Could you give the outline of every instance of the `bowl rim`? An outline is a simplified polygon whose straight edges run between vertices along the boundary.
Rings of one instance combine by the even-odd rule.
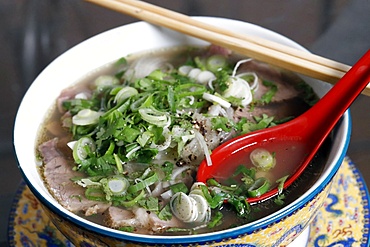
[[[166,29],[159,28],[145,22],[139,21],[111,29],[96,35],[82,42],[68,50],[57,58],[40,73],[27,91],[19,107],[14,124],[13,143],[19,168],[23,177],[30,189],[36,196],[48,209],[73,223],[90,231],[99,233],[106,236],[113,237],[117,239],[143,243],[153,243],[153,240],[157,240],[164,244],[195,243],[199,243],[213,241],[222,241],[223,239],[232,238],[245,233],[265,228],[271,224],[281,220],[303,207],[327,186],[339,168],[344,158],[348,148],[351,131],[351,121],[348,109],[344,116],[341,125],[345,136],[341,140],[339,144],[340,150],[335,151],[334,162],[331,166],[331,170],[322,175],[322,179],[316,182],[313,189],[309,190],[304,193],[304,199],[300,198],[272,214],[250,223],[238,227],[210,233],[196,235],[176,236],[171,237],[160,235],[148,235],[132,233],[128,233],[104,227],[86,220],[70,212],[62,207],[56,202],[51,203],[44,194],[40,192],[28,170],[24,160],[19,158],[22,157],[22,138],[19,134],[19,129],[24,127],[22,123],[27,116],[19,117],[25,114],[23,109],[31,102],[31,96],[37,89],[36,84],[43,80],[42,75],[47,71],[57,66],[59,62],[71,53],[76,51],[83,46],[94,44],[108,36],[123,32],[127,29],[138,28],[150,28],[156,31],[163,32],[168,32],[172,35],[178,35]],[[247,29],[254,29],[260,34],[277,38],[280,42],[284,42],[300,49],[307,50],[295,42],[285,36],[259,26],[249,23],[237,20],[217,17],[193,17],[203,21],[221,23],[222,25],[231,24]]]

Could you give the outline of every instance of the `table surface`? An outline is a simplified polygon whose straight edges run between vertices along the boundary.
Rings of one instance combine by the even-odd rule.
[[[21,178],[13,152],[12,141],[12,131],[16,110],[22,97],[35,76],[53,59],[67,49],[93,35],[117,26],[136,21],[135,19],[80,1],[70,0],[13,0],[15,1],[0,1],[0,12],[1,16],[0,27],[0,82],[1,86],[0,95],[0,148],[3,170],[0,174],[0,246],[6,246],[8,217],[14,194],[19,185]],[[262,3],[258,0],[234,0],[231,6],[229,0],[219,0],[215,5],[213,0],[205,0],[201,1],[191,0],[184,1],[178,0],[169,1],[158,0],[150,2],[191,15],[219,16],[247,21],[268,28],[285,35],[303,45],[314,53],[351,65],[370,48],[370,1],[360,0],[337,0],[315,1],[306,0],[302,1],[291,0],[283,1],[267,0]],[[366,182],[370,185],[370,116],[369,111],[370,97],[360,96],[350,108],[352,119],[352,136],[348,154],[362,174]]]

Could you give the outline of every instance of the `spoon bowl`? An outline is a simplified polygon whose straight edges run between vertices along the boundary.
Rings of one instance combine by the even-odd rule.
[[[239,136],[225,143],[214,150],[211,155],[212,165],[208,165],[206,161],[201,162],[197,175],[197,180],[206,183],[209,178],[227,177],[233,173],[238,165],[247,159],[252,151],[258,148],[262,148],[276,155],[276,168],[284,164],[284,169],[277,169],[284,172],[283,176],[288,175],[288,179],[284,182],[283,189],[291,185],[301,174],[310,162],[326,138],[340,119],[343,114],[362,91],[367,86],[370,81],[370,49],[366,54],[348,71],[326,95],[307,111],[298,117],[290,121],[280,125]],[[252,197],[248,198],[248,202],[252,204],[266,200],[277,195],[281,192],[281,188],[273,187],[274,188],[265,193],[256,197]]]

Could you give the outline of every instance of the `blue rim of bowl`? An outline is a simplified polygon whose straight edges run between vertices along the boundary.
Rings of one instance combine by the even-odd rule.
[[[134,243],[143,243],[151,245],[165,244],[180,244],[184,245],[197,243],[198,244],[206,244],[215,243],[230,239],[236,238],[258,230],[264,229],[270,226],[271,224],[276,223],[291,215],[302,208],[326,187],[335,175],[342,163],[345,157],[349,144],[352,124],[349,109],[345,114],[348,119],[348,124],[347,133],[343,149],[340,154],[339,158],[334,166],[332,170],[319,186],[309,194],[302,200],[295,205],[279,212],[272,217],[267,216],[268,219],[264,220],[257,220],[258,223],[248,224],[227,230],[204,234],[173,237],[163,236],[152,236],[126,233],[107,230],[82,222],[76,218],[71,217],[48,201],[34,188],[32,184],[25,175],[21,167],[20,168],[23,177],[33,194],[50,210],[64,219],[73,223],[74,224],[87,230],[105,236],[112,237],[118,240],[127,241]]]

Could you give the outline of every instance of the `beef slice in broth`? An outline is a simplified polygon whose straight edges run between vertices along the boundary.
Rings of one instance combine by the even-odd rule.
[[[75,171],[72,169],[74,165],[73,161],[66,158],[66,157],[58,148],[58,138],[54,138],[43,143],[38,147],[44,163],[42,175],[44,176],[45,182],[49,190],[60,204],[68,210],[75,213],[83,212],[87,216],[104,212],[110,205],[110,203],[99,202],[88,200],[84,195],[85,189],[72,181],[71,178],[78,177],[83,177],[87,176],[83,173]]]

